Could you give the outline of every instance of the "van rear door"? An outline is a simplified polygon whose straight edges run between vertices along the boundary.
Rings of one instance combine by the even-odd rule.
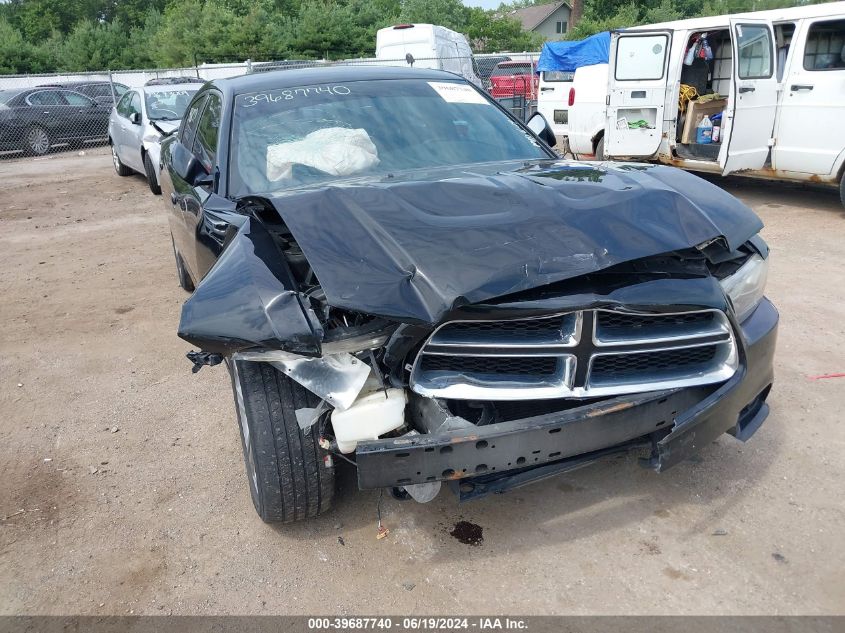
[[[609,63],[609,79],[605,129],[605,155],[611,157],[649,157],[656,153],[661,142],[668,77],[668,65],[672,36],[671,29],[614,32],[611,36]]]
[[[537,111],[541,113],[552,127],[557,138],[568,136],[569,130],[569,104],[570,92],[573,88],[574,72],[566,71],[551,70],[540,72],[539,89],[537,100]]]
[[[723,121],[723,140],[719,160],[723,175],[743,170],[760,169],[765,165],[771,146],[778,96],[778,85],[775,69],[774,37],[771,21],[762,19],[730,18],[733,62],[733,73],[728,104],[727,121]]]

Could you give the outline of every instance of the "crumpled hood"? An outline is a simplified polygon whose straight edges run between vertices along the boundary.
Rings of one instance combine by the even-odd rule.
[[[375,182],[341,184],[280,194],[271,199],[315,271],[330,305],[385,317],[434,324],[453,308],[587,274],[627,261],[692,247],[722,236],[733,250],[762,229],[760,218],[738,200],[707,181],[677,169],[662,166],[594,164],[548,161],[505,171],[481,168],[410,181],[388,178]]]

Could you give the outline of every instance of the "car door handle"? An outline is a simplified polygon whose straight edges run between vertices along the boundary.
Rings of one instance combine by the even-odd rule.
[[[807,85],[793,84],[790,88],[790,90],[795,91],[801,91],[806,90],[810,91],[813,90],[814,85]]]
[[[553,91],[555,89],[552,87],[543,87],[540,89],[542,93],[543,92]]]
[[[738,92],[741,93],[746,93],[753,92],[755,91],[755,87],[751,86],[740,86]]]

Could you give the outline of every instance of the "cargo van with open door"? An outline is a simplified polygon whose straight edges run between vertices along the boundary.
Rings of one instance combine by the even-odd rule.
[[[715,174],[731,174],[838,186],[845,205],[845,106],[845,1],[739,14],[703,17],[633,27],[611,34],[603,129],[587,128],[586,118],[578,117],[578,96],[569,114],[570,145],[578,153],[577,138],[591,139],[597,158],[647,160]],[[695,132],[705,116],[715,122],[710,139]]]

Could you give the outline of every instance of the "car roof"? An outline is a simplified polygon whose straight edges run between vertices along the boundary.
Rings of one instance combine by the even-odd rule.
[[[317,68],[292,69],[257,73],[230,78],[214,80],[210,83],[221,90],[235,95],[259,91],[280,89],[324,83],[337,83],[357,81],[410,79],[450,81],[465,81],[463,77],[449,72],[426,69],[369,65],[365,67],[359,66],[336,66]]]
[[[80,81],[56,83],[44,84],[37,86],[39,88],[52,88],[71,89],[82,86],[95,85],[108,85],[112,82],[116,85],[125,85],[118,82],[113,82],[99,80],[93,80],[91,81]]]
[[[192,90],[196,92],[203,86],[205,82],[195,82],[191,83],[171,84],[162,84],[146,85],[142,87],[128,89],[147,94],[153,93],[182,92]]]

